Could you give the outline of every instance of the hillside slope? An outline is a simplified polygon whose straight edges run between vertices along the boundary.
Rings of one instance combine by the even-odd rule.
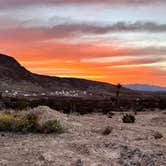
[[[0,88],[1,90],[8,89],[12,89],[28,91],[52,91],[62,89],[69,89],[74,90],[72,89],[83,90],[92,90],[100,92],[100,91],[104,92],[115,92],[116,90],[116,86],[111,84],[101,82],[86,80],[85,79],[67,78],[53,77],[49,76],[34,74],[27,70],[22,66],[13,58],[9,56],[2,54],[0,54]],[[131,91],[125,88],[122,88],[122,91]]]

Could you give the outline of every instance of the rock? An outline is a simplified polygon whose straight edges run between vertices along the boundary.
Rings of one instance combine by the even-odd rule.
[[[86,155],[90,155],[90,151],[91,147],[87,144],[83,142],[74,142],[76,143],[71,143],[70,147],[75,151],[80,154]]]
[[[83,161],[80,159],[79,158],[76,162],[76,165],[74,166],[83,166]]]
[[[151,154],[144,154],[141,150],[137,148],[133,149],[128,147],[129,146],[123,145],[121,145],[120,148],[120,157],[119,162],[121,165],[128,166],[134,165],[137,166],[155,166],[154,158],[156,157],[149,155]]]
[[[25,115],[30,113],[30,114],[32,113],[37,115],[38,117],[38,124],[42,126],[44,123],[50,120],[56,120],[60,121],[61,125],[65,128],[69,126],[68,119],[68,117],[64,114],[55,110],[52,109],[47,106],[38,106],[38,107],[31,109],[30,109],[27,111],[23,111],[18,115],[22,116],[26,116]],[[21,114],[23,115],[20,115]]]
[[[151,156],[144,154],[142,157],[142,165],[149,166],[155,166],[155,164],[153,160],[154,159],[153,156]]]
[[[108,118],[112,118],[115,114],[116,113],[110,112],[106,115],[108,115]]]
[[[10,163],[6,160],[1,159],[0,162],[0,166],[8,166],[9,164]]]
[[[39,160],[43,160],[49,162],[50,162],[54,161],[55,157],[56,157],[54,153],[52,152],[46,152],[44,153],[39,156]]]

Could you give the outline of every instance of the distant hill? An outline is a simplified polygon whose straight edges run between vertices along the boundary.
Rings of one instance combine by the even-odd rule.
[[[125,85],[123,86],[132,90],[140,91],[155,92],[161,92],[159,91],[164,92],[166,92],[166,87],[157,86],[145,84],[127,84],[129,85]]]
[[[64,78],[35,74],[29,71],[22,66],[12,57],[2,54],[0,54],[0,90],[5,90],[5,89],[9,90],[30,91],[36,92],[47,91],[52,91],[64,89],[79,90],[93,91],[97,93],[111,93],[116,91],[116,86],[112,84],[94,81],[86,80],[87,79],[68,78]],[[130,90],[122,87],[121,91],[124,92],[130,92]],[[56,65],[55,68],[56,70]]]

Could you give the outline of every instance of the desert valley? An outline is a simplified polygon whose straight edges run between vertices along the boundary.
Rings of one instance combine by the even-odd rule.
[[[134,165],[139,166],[166,166],[166,92],[154,92],[136,91],[121,87],[123,86],[72,78],[66,79],[55,77],[51,77],[34,74],[30,72],[20,65],[16,60],[11,57],[0,54],[0,86],[1,90],[0,107],[0,165],[5,166],[15,166],[19,165],[26,166],[96,166],[130,166]]]
[[[166,166],[166,16],[166,0],[0,0],[0,166]]]

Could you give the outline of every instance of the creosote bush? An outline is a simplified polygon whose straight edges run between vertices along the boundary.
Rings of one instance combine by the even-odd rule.
[[[17,132],[36,132],[37,130],[37,122],[38,118],[37,115],[33,114],[29,114],[21,118],[18,117],[11,114],[1,114],[0,117],[0,131],[4,131]]]
[[[22,117],[18,117],[11,114],[0,114],[0,131],[14,132],[29,133],[29,132],[34,133],[57,133],[59,134],[64,132],[64,129],[60,122],[61,121],[56,120],[50,121],[45,122],[43,125],[39,125],[38,122],[38,117],[36,114],[30,113]]]
[[[14,125],[13,131],[16,132],[25,132],[23,133],[30,132],[38,132],[39,130],[39,126],[37,122],[38,120],[38,116],[34,114],[29,114],[24,117],[20,119],[16,120],[15,124]]]
[[[64,129],[59,120],[50,120],[46,122],[43,126],[44,133],[59,133],[59,134],[64,132]]]
[[[135,116],[134,116],[130,114],[126,114],[122,116],[124,117],[122,119],[123,123],[134,123],[135,121]]]

